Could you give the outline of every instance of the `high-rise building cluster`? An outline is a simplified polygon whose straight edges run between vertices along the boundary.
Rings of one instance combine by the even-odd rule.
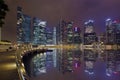
[[[53,31],[55,31],[55,27],[54,29],[52,28],[53,29],[48,29],[47,24],[47,22],[35,17],[33,18],[27,15],[23,14],[22,9],[21,7],[17,7],[17,42],[21,44],[27,44],[32,43],[34,45],[42,45],[51,44],[55,43],[55,40],[53,39],[56,33]]]
[[[44,21],[36,17],[33,18],[27,15],[23,14],[22,9],[23,8],[19,7],[17,9],[17,42],[20,43],[31,43],[35,45],[42,45],[57,44],[59,45],[64,44],[62,45],[71,44],[81,44],[81,43],[85,45],[90,45],[96,43],[111,44],[120,44],[120,22],[118,20],[114,20],[108,19],[106,21],[106,28],[105,32],[101,34],[98,37],[97,35],[94,28],[95,28],[94,22],[93,20],[89,20],[84,23],[84,28],[83,33],[80,28],[81,27],[77,27],[73,26],[74,24],[74,22],[70,21],[61,20],[58,25],[59,26],[53,27],[47,27],[47,21]]]

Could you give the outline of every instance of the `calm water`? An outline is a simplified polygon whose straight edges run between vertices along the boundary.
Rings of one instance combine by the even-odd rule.
[[[53,52],[47,52],[38,54],[30,57],[30,56],[24,59],[26,60],[23,61],[27,61],[25,63],[26,69],[29,75],[30,77],[31,75],[31,80],[120,80],[120,50],[112,50],[104,51],[86,50],[82,50],[84,51],[78,50],[62,50],[64,49],[58,50],[54,49]]]

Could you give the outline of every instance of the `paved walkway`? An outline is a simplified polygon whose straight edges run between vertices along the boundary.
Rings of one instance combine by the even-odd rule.
[[[13,51],[9,52],[0,52],[0,80],[19,80],[19,76],[17,70],[15,58],[15,52]]]

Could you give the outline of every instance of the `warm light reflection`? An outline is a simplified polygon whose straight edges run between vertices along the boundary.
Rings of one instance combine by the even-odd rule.
[[[8,64],[0,65],[0,69],[3,70],[1,69],[9,70],[16,69],[16,63],[6,63]]]
[[[15,59],[15,56],[6,56],[7,59]]]

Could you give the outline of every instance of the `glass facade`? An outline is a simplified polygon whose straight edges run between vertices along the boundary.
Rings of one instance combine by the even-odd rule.
[[[46,35],[45,31],[46,25],[46,21],[43,21],[38,18],[33,18],[33,44],[38,45],[45,45],[46,43]]]
[[[45,30],[46,34],[46,44],[51,45],[49,44],[53,44],[53,30],[54,32],[53,28],[46,28],[46,32]]]
[[[73,22],[69,22],[61,21],[58,27],[57,28],[57,44],[77,44],[81,43],[81,35],[80,34],[81,32],[79,27],[73,27]]]
[[[85,22],[84,33],[84,43],[85,45],[89,45],[98,41],[97,38],[96,33],[94,31],[94,21],[92,20],[88,20],[90,21]]]
[[[30,43],[31,39],[31,17],[22,13],[22,8],[21,7],[17,7],[17,42],[20,43]]]
[[[115,40],[115,28],[112,24],[112,20],[111,19],[107,19],[106,22],[106,28],[107,26],[106,35],[106,43],[109,44],[114,44]]]
[[[74,44],[80,44],[82,42],[81,35],[81,31],[79,27],[74,27]]]
[[[107,26],[106,33],[106,43],[109,44],[120,44],[120,22],[114,21],[110,20],[112,19],[107,19],[106,22],[106,28]]]

